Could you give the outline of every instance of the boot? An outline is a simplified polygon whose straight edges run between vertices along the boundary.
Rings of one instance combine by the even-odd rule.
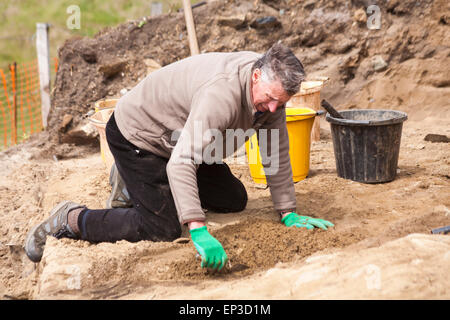
[[[109,180],[110,186],[111,184],[112,190],[110,196],[106,202],[106,208],[110,209],[111,208],[125,208],[132,207],[132,203],[124,182],[119,173],[114,162],[111,168]]]
[[[78,239],[79,237],[70,227],[68,223],[68,214],[71,210],[79,208],[85,208],[85,206],[80,205],[80,204],[68,201],[63,201],[53,208],[49,216],[46,220],[32,228],[29,232],[27,236],[24,248],[27,255],[31,261],[38,262],[41,260],[45,245],[47,236],[55,236],[57,239],[65,237],[67,238]]]

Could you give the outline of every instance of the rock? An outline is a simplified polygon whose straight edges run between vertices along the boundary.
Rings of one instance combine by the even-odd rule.
[[[430,183],[428,182],[422,181],[418,181],[420,182],[416,185],[420,188],[423,189],[428,189],[430,187]]]
[[[98,67],[98,71],[102,73],[103,74],[105,78],[111,78],[123,71],[127,63],[125,60],[115,60],[110,62],[103,64]]]
[[[363,10],[365,9],[360,8],[354,12],[353,20],[361,24],[366,23],[367,20],[367,16],[365,11]]]
[[[59,130],[61,132],[65,133],[72,122],[73,118],[73,116],[69,114],[65,114],[63,117]]]
[[[75,128],[69,130],[62,138],[62,143],[72,143],[76,145],[80,145],[97,144],[99,135],[97,130],[87,119],[83,119]]]
[[[161,65],[154,60],[147,58],[149,59],[144,59],[144,64],[146,65],[147,69],[147,74],[149,74],[161,68]]]
[[[252,27],[256,29],[264,29],[277,28],[281,26],[281,24],[276,17],[272,16],[265,16],[267,17],[258,18],[253,21],[250,25]]]
[[[450,142],[450,138],[445,135],[437,134],[427,134],[424,139],[425,141],[429,141],[434,143],[439,142],[446,143]]]
[[[342,80],[346,83],[355,77],[355,73],[360,63],[360,53],[357,51],[353,51],[352,53],[345,57],[345,59],[340,63],[339,70]]]
[[[317,27],[305,29],[302,33],[300,38],[301,44],[307,47],[311,47],[315,46],[319,44],[325,39],[326,39],[326,33],[322,27],[321,26],[317,26]]]
[[[371,61],[372,61],[372,65],[374,70],[378,72],[386,69],[388,65],[386,61],[379,55],[377,55],[373,57]]]
[[[358,68],[358,73],[360,73],[366,79],[375,72],[373,68],[373,65],[371,59],[364,59],[361,63]]]
[[[445,25],[449,25],[450,23],[450,15],[446,14],[444,14],[440,17],[439,22],[439,23]]]
[[[216,22],[220,25],[227,26],[237,29],[245,27],[246,23],[246,15],[242,14],[238,14],[240,15],[236,15],[224,17],[219,17]]]
[[[264,190],[268,188],[268,185],[261,183],[254,183],[254,187],[258,189],[262,189]]]
[[[426,46],[417,56],[418,58],[425,59],[430,58],[435,54],[436,50],[436,49],[432,47]]]

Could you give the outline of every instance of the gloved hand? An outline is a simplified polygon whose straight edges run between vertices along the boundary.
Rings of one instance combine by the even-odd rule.
[[[309,229],[313,229],[315,227],[321,228],[322,229],[327,230],[327,227],[331,227],[335,225],[330,222],[322,219],[318,219],[307,216],[300,216],[294,212],[292,212],[288,214],[281,220],[287,227],[293,227],[291,226],[299,227],[303,227],[309,230]]]
[[[190,231],[192,241],[198,252],[202,258],[201,266],[202,268],[206,267],[220,270],[224,267],[228,260],[227,256],[222,246],[219,241],[209,234],[205,225],[203,227],[192,229]]]

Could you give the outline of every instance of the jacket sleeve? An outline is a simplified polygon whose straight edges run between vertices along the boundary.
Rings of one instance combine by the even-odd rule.
[[[286,117],[285,108],[279,108],[261,127],[258,131],[258,142],[260,149],[261,157],[267,181],[270,191],[275,210],[279,212],[284,211],[296,211],[296,201],[290,157],[289,152],[289,138],[286,123]]]
[[[214,145],[217,135],[227,128],[233,116],[231,105],[232,101],[224,94],[219,94],[210,90],[203,90],[194,96],[190,113],[166,167],[169,183],[175,203],[180,224],[184,224],[191,221],[205,221],[205,215],[201,207],[201,203],[199,197],[196,173],[199,165],[203,162],[209,162],[204,157],[204,151]],[[218,141],[217,145],[223,145],[222,141]],[[219,153],[218,158],[222,159]]]

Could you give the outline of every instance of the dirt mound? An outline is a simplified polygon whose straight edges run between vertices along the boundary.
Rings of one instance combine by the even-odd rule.
[[[199,268],[199,258],[195,259],[193,256],[189,259],[172,263],[169,267],[166,277],[177,280],[230,278],[253,274],[258,271],[265,270],[273,267],[278,263],[292,261],[292,257],[307,257],[318,251],[328,248],[336,248],[345,247],[364,238],[359,230],[341,232],[337,232],[330,227],[330,231],[316,230],[309,232],[301,232],[297,229],[293,228],[288,229],[278,222],[252,218],[248,218],[244,221],[223,228],[214,233],[215,237],[227,248],[227,252],[230,262],[220,274],[212,274],[207,270]]]
[[[262,53],[279,39],[291,47],[304,64],[309,75],[327,75],[332,79],[322,93],[339,107],[385,107],[401,109],[408,111],[418,106],[407,96],[418,87],[431,89],[426,95],[441,96],[442,89],[448,87],[449,37],[447,19],[450,10],[446,1],[380,1],[381,29],[368,29],[366,21],[372,18],[366,14],[367,4],[363,1],[308,1],[304,2],[284,0],[278,1],[230,1],[211,1],[206,5],[193,9],[199,45],[202,52],[251,50]],[[52,108],[49,118],[50,141],[42,148],[44,155],[55,154],[62,159],[72,156],[60,144],[71,145],[98,145],[95,136],[73,137],[70,131],[85,120],[86,113],[93,108],[93,104],[100,99],[120,96],[120,90],[130,89],[147,75],[148,61],[153,61],[163,66],[190,55],[186,29],[183,13],[172,13],[139,21],[131,21],[113,28],[103,30],[93,38],[71,38],[59,50],[59,68],[52,96]],[[394,96],[398,89],[400,94],[384,103],[377,99],[385,93],[379,92],[363,92],[355,99],[351,99],[368,84],[368,88],[379,87],[377,80],[381,78],[385,79],[381,86]],[[406,69],[396,66],[414,58],[415,63]],[[400,88],[390,88],[398,79],[405,76],[412,79],[399,82]]]

